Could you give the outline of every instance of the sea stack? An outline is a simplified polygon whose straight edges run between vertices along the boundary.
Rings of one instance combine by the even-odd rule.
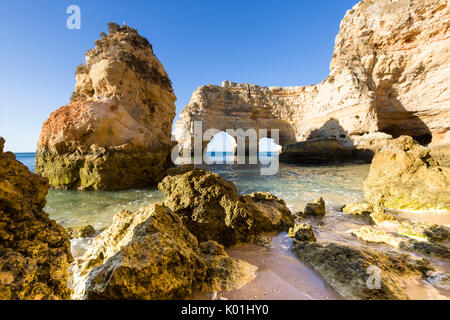
[[[39,175],[47,177],[51,186],[64,189],[107,190],[116,190],[151,185],[157,182],[166,163],[171,149],[170,137],[175,111],[176,98],[169,78],[161,63],[154,54],[151,44],[134,29],[127,26],[110,23],[108,27],[108,34],[102,33],[101,38],[95,42],[95,48],[86,52],[86,64],[79,65],[76,71],[76,86],[69,104],[58,109],[44,122],[38,143],[36,155],[36,171]]]

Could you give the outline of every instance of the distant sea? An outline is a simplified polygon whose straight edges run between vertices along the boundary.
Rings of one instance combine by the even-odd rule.
[[[35,172],[35,153],[33,152],[28,152],[26,153],[15,153],[16,157],[16,159],[26,165],[30,171]]]

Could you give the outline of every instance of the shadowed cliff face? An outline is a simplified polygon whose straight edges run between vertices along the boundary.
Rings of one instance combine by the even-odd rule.
[[[133,28],[110,23],[108,34],[102,33],[102,37],[95,42],[96,47],[86,52],[86,64],[78,66],[76,74],[77,83],[70,103],[56,110],[43,124],[36,155],[36,172],[48,178],[51,186],[61,188],[97,189],[110,190],[145,186],[156,182],[165,164],[171,148],[170,138],[173,119],[175,115],[175,97],[170,80],[162,65],[153,53],[152,45]]]
[[[175,136],[181,144],[189,143],[192,124],[195,120],[203,120],[203,131],[212,128],[253,128],[280,129],[280,145],[307,140],[318,130],[322,130],[329,119],[337,119],[346,134],[345,140],[351,139],[355,147],[362,145],[370,147],[368,140],[377,140],[378,132],[395,136],[410,135],[423,144],[438,146],[450,144],[449,126],[450,108],[450,94],[447,89],[450,82],[450,8],[445,0],[416,1],[402,0],[373,0],[360,2],[344,16],[335,43],[335,48],[330,67],[330,75],[319,84],[305,87],[262,87],[251,84],[237,84],[226,81],[220,86],[209,85],[198,88],[193,94],[190,102],[183,110],[175,127]],[[377,151],[378,145],[375,141],[373,150]]]

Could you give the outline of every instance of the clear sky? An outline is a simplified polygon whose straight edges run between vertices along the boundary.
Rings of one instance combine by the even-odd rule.
[[[171,79],[177,96],[177,115],[188,102],[193,91],[203,84],[220,84],[224,80],[274,86],[306,85],[320,82],[328,75],[334,40],[345,12],[356,4],[358,0],[189,0],[170,1],[100,0],[51,0],[0,1],[0,135],[6,138],[6,149],[18,152],[35,151],[42,124],[52,111],[68,103],[75,84],[74,72],[77,65],[84,61],[84,54],[87,49],[92,48],[101,31],[106,32],[108,22],[125,23],[136,29],[152,43],[156,55],[163,64]],[[66,7],[76,3],[81,9],[81,30],[66,29]]]

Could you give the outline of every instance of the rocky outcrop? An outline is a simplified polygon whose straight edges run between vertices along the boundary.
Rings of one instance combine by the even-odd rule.
[[[367,216],[374,212],[375,211],[374,206],[368,203],[353,202],[347,204],[342,208],[342,212],[346,214],[359,216],[359,215],[363,216]]]
[[[430,154],[430,149],[416,144],[410,136],[402,136],[388,143],[373,159],[368,177],[364,183],[364,192],[366,200],[370,203],[384,207],[403,210],[441,210],[450,211],[450,169],[441,166],[433,158]]]
[[[220,86],[214,85],[202,86],[195,90],[188,105],[184,108],[175,127],[175,135],[180,144],[191,149],[192,123],[201,119],[203,132],[211,128],[220,130],[233,129],[264,129],[279,130],[279,143],[284,146],[283,150],[291,160],[305,162],[332,160],[350,156],[365,159],[381,148],[390,136],[410,135],[424,144],[430,143],[444,158],[450,144],[449,124],[447,120],[450,116],[450,94],[447,88],[450,81],[450,9],[445,0],[416,1],[402,0],[372,0],[360,2],[347,12],[340,26],[331,63],[329,76],[319,84],[303,87],[262,87],[251,84],[238,84],[226,81]],[[307,140],[309,143],[290,146],[286,145]],[[317,151],[331,156],[317,155]]]
[[[0,138],[0,300],[23,299],[31,300],[42,299],[68,299],[71,293],[66,284],[68,277],[67,270],[72,259],[69,238],[65,230],[42,211],[46,203],[46,196],[49,186],[46,179],[40,177],[30,172],[25,165],[17,161],[13,153],[9,152],[3,152],[4,139]]]
[[[202,280],[200,288],[203,292],[210,292],[239,290],[241,288],[246,284],[254,280],[256,276],[257,267],[254,266],[242,260],[236,260],[229,257],[222,245],[221,245],[214,241],[208,241],[200,244],[200,251],[202,256],[205,260],[207,267],[205,278]]]
[[[310,224],[295,224],[294,227],[289,229],[288,236],[298,241],[302,241],[315,242],[316,238],[314,233],[313,228]]]
[[[155,203],[134,212],[122,211],[115,216],[112,225],[94,239],[91,246],[82,258],[73,265],[73,282],[75,290],[73,298],[98,299],[168,299],[183,298],[196,289],[208,292],[236,290],[255,278],[256,267],[240,260],[234,260],[228,256],[221,245],[213,241],[199,244],[196,237],[184,226],[179,216],[160,203]]]
[[[352,231],[352,235],[366,242],[387,244],[396,248],[432,256],[449,260],[450,258],[450,251],[449,247],[443,244],[431,243],[427,241],[420,241],[406,237],[395,236],[391,233],[388,233],[382,230],[379,230],[369,226],[364,226],[357,230]]]
[[[324,216],[326,213],[325,202],[322,197],[321,197],[310,203],[307,203],[304,210],[304,214],[308,216],[308,215],[317,216]]]
[[[49,179],[50,185],[58,188],[100,190],[111,190],[145,186],[158,182],[171,150],[171,136],[172,122],[175,115],[175,97],[170,80],[162,65],[156,57],[149,42],[130,27],[110,24],[108,34],[102,34],[102,38],[95,42],[95,48],[86,52],[86,64],[77,68],[76,77],[77,81],[71,102],[53,112],[43,125],[36,153],[36,172]]]
[[[220,175],[203,170],[194,170],[184,174],[166,177],[157,187],[166,194],[164,204],[178,214],[189,230],[201,241],[214,240],[226,246],[251,241],[255,236],[265,232],[282,231],[293,224],[293,217],[284,201],[269,193],[255,193],[248,195],[239,196],[236,187],[232,182],[224,180]]]
[[[132,238],[125,246],[99,266],[94,268],[90,273],[86,285],[85,298],[90,299],[168,299],[181,298],[191,293],[192,288],[203,279],[207,268],[205,263],[199,256],[197,239],[183,226],[178,216],[166,208],[160,205],[155,205],[144,210],[151,211],[147,219],[132,230]]]
[[[70,239],[83,238],[89,238],[94,236],[96,232],[96,230],[90,225],[86,225],[84,226],[70,227],[66,228],[66,230],[70,238]]]
[[[429,262],[425,259],[418,259],[406,254],[401,254],[393,252],[374,250],[364,247],[363,248],[333,243],[321,244],[314,242],[305,242],[295,241],[292,249],[299,258],[308,263],[344,298],[358,300],[389,300],[408,299],[408,295],[401,286],[401,278],[407,276],[425,276],[430,269]]]

